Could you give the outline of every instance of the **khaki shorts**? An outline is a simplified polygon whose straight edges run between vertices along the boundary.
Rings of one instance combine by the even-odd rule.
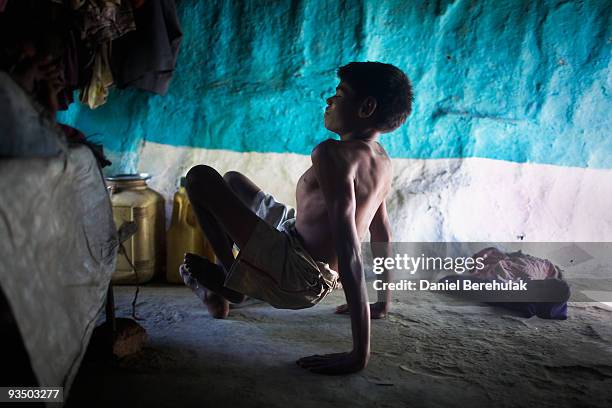
[[[275,307],[285,309],[300,309],[310,307],[318,303],[337,286],[338,274],[329,268],[328,264],[315,261],[304,248],[295,227],[294,210],[274,200],[274,198],[261,191],[252,209],[260,218],[247,243],[240,251],[225,281],[225,286],[240,293],[265,301]]]

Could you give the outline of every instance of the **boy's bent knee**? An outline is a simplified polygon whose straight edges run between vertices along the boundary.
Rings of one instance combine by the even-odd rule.
[[[234,183],[239,179],[244,176],[239,172],[235,171],[228,171],[223,175],[223,179],[230,185]]]
[[[243,174],[237,171],[227,171],[223,176],[223,178],[230,187],[234,192],[239,192],[243,189],[245,184],[249,181]]]
[[[193,189],[196,185],[201,183],[208,184],[208,181],[215,177],[219,177],[218,172],[213,168],[207,165],[196,165],[189,170],[186,175],[186,189],[189,191]]]

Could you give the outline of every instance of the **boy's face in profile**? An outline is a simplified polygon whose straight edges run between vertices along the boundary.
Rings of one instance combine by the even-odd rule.
[[[326,99],[327,107],[324,116],[324,122],[325,128],[339,135],[354,131],[360,119],[358,115],[360,105],[360,101],[355,92],[347,83],[341,81],[336,88],[336,94]]]

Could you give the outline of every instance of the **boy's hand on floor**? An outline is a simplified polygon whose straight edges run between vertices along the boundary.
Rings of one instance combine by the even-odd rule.
[[[385,319],[389,310],[388,304],[389,303],[385,302],[370,303],[370,315],[371,319]],[[335,311],[336,314],[342,314],[349,315],[348,304],[344,304],[337,307]]]
[[[338,353],[323,355],[315,355],[302,358],[296,362],[299,366],[314,373],[332,375],[336,375],[353,373],[362,370],[367,364],[368,357],[359,357],[355,352],[347,352],[343,353]]]

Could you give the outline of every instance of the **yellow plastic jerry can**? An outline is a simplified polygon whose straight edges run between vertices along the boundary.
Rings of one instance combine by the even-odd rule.
[[[166,237],[167,247],[167,259],[166,278],[168,282],[175,283],[184,283],[179,273],[179,267],[182,263],[186,252],[190,252],[204,257],[214,262],[215,258],[213,249],[200,228],[192,206],[189,201],[185,186],[185,179],[183,176],[180,180],[179,190],[174,194],[172,217],[171,224]]]

